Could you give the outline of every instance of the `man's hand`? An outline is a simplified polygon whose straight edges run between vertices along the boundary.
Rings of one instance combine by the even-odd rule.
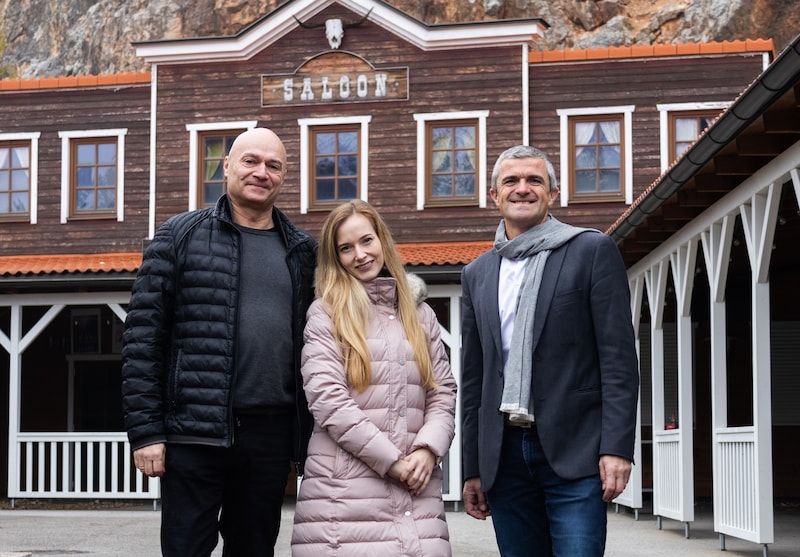
[[[466,480],[464,484],[463,493],[463,498],[465,505],[466,513],[475,518],[481,520],[485,520],[491,513],[489,506],[484,493],[481,489],[480,484],[480,480],[477,476]]]
[[[164,475],[165,471],[165,461],[166,445],[163,443],[155,443],[157,444],[148,445],[135,450],[133,454],[134,463],[137,469],[147,476],[152,477],[160,477]]]
[[[632,466],[631,462],[624,458],[612,455],[604,455],[600,457],[599,468],[603,491],[603,502],[610,502],[621,494],[624,490],[628,482]]]

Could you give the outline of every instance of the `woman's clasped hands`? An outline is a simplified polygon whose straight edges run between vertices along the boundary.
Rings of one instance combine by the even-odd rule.
[[[421,448],[414,451],[408,455],[396,461],[388,471],[388,475],[406,485],[411,495],[416,496],[423,492],[427,486],[432,474],[436,461],[435,455],[427,448]]]

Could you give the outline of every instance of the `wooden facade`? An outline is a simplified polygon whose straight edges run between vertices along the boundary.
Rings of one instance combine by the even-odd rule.
[[[251,126],[270,127],[285,141],[290,169],[277,204],[300,226],[316,236],[330,206],[309,204],[308,129],[346,124],[359,126],[368,147],[359,156],[364,197],[385,216],[409,268],[426,278],[456,374],[460,365],[460,268],[489,247],[500,216],[486,193],[492,163],[505,148],[525,142],[550,153],[563,185],[570,170],[569,118],[611,112],[623,118],[627,181],[620,199],[612,201],[582,200],[563,195],[552,211],[564,222],[606,230],[643,195],[672,163],[665,154],[667,113],[678,110],[722,113],[763,70],[773,56],[771,41],[544,52],[535,51],[535,38],[547,29],[540,20],[428,26],[373,0],[292,0],[233,37],[135,44],[138,54],[151,63],[150,73],[46,80],[0,81],[0,144],[24,138],[35,143],[38,175],[33,215],[24,219],[0,218],[0,397],[9,401],[9,415],[0,417],[0,488],[10,497],[158,497],[152,487],[138,485],[120,490],[53,488],[47,479],[36,480],[39,434],[63,442],[89,426],[118,435],[96,452],[125,441],[113,403],[97,416],[87,416],[86,396],[118,399],[119,347],[115,340],[144,244],[167,217],[197,207],[198,137],[207,132],[237,133]],[[124,204],[116,216],[99,219],[73,218],[65,206],[65,145],[74,134],[112,130],[124,139]],[[424,196],[425,165],[429,164],[424,128],[425,121],[477,121],[476,163],[480,174],[476,199],[451,203],[428,203]],[[97,350],[76,354],[71,340],[77,322],[87,314],[98,318]],[[302,26],[297,22],[320,24],[332,19],[355,20],[370,14],[362,24],[347,28],[340,48],[331,48],[322,27]],[[460,470],[457,441],[449,458],[450,500],[459,500]],[[679,214],[698,214],[708,206],[701,192],[687,192]],[[700,449],[696,460],[707,468],[697,496],[710,494],[710,454]],[[108,382],[89,388],[87,380],[105,372]],[[376,74],[386,74],[386,93],[381,96]],[[302,97],[305,77],[314,96]],[[117,464],[119,477],[136,477]],[[32,479],[25,479],[22,466],[32,466]],[[640,234],[659,234],[657,225]],[[335,89],[337,81],[352,89]]]
[[[524,53],[521,45],[466,49],[457,55],[451,50],[424,51],[369,20],[358,27],[347,30],[343,46],[348,52],[336,52],[341,58],[360,59],[377,68],[408,68],[409,99],[359,102],[337,102],[262,107],[260,77],[266,74],[291,74],[315,57],[332,56],[321,29],[296,29],[245,61],[185,64],[159,64],[155,83],[158,87],[156,188],[159,201],[156,210],[157,223],[186,208],[187,166],[174,163],[185,160],[188,148],[186,124],[256,120],[259,126],[270,127],[281,137],[288,151],[289,172],[278,205],[286,210],[297,224],[316,235],[328,210],[298,214],[300,182],[300,136],[298,119],[369,117],[369,201],[381,212],[399,242],[481,241],[490,238],[497,223],[497,212],[490,207],[478,210],[476,206],[438,207],[417,211],[417,177],[415,166],[417,151],[417,124],[413,115],[419,113],[490,111],[488,160],[495,158],[505,147],[522,142],[523,100],[520,84]],[[335,18],[353,19],[355,14],[335,4],[314,16],[313,21]]]
[[[142,251],[142,242],[147,235],[150,116],[149,102],[151,89],[147,73],[122,77],[124,84],[113,83],[79,87],[39,88],[13,92],[5,91],[0,98],[0,134],[38,133],[38,173],[36,223],[32,225],[29,218],[9,220],[6,214],[0,220],[0,243],[3,255],[97,253]],[[124,220],[119,221],[114,217],[99,219],[70,219],[68,223],[62,223],[62,133],[125,128],[125,203]]]

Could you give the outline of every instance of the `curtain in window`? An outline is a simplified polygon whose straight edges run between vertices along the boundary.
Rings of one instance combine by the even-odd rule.
[[[475,155],[476,138],[475,137],[475,128],[471,126],[456,127],[456,148],[465,148],[469,149],[466,153],[470,166],[469,170],[474,170],[476,166]]]
[[[574,127],[575,135],[575,156],[576,160],[579,160],[581,155],[588,144],[592,143],[592,139],[595,133],[596,123],[592,122],[577,122]],[[591,148],[594,149],[593,145]]]
[[[30,155],[28,147],[18,147],[12,149],[12,153],[11,168],[26,168],[30,166],[29,163]]]
[[[209,181],[213,180],[215,176],[221,169],[224,157],[224,142],[220,139],[215,139],[206,140],[206,155],[205,174],[204,181]]]
[[[452,172],[450,156],[453,143],[452,132],[452,128],[448,127],[434,127],[432,131],[432,172]]]
[[[620,141],[620,127],[618,121],[611,121],[609,122],[600,122],[600,127],[602,132],[605,137],[607,143],[611,143],[619,145]]]

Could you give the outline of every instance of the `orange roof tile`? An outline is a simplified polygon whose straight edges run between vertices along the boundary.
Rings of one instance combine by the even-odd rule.
[[[490,241],[482,242],[453,242],[431,243],[418,243],[398,244],[397,248],[406,265],[428,265],[467,264],[489,249],[494,243]]]
[[[772,39],[749,39],[732,41],[700,43],[617,46],[587,49],[584,56],[579,55],[575,49],[567,50],[530,51],[528,60],[530,64],[541,63],[571,61],[584,59],[591,60],[596,60],[626,58],[675,56],[693,54],[709,54],[757,52],[769,52],[775,56],[774,44]]]
[[[126,252],[122,253],[30,255],[0,256],[0,276],[22,276],[66,273],[109,272],[136,272],[141,264],[141,252]],[[409,265],[456,265],[469,263],[491,247],[492,241],[476,242],[423,243],[398,244],[397,247],[404,262]]]
[[[0,79],[0,91],[9,91],[87,87],[122,85],[149,84],[151,80],[151,72],[123,72],[114,74],[50,77],[22,79]]]
[[[0,276],[49,274],[81,272],[135,272],[141,264],[141,252],[135,252],[131,253],[74,254],[32,255],[6,256],[0,257]]]

